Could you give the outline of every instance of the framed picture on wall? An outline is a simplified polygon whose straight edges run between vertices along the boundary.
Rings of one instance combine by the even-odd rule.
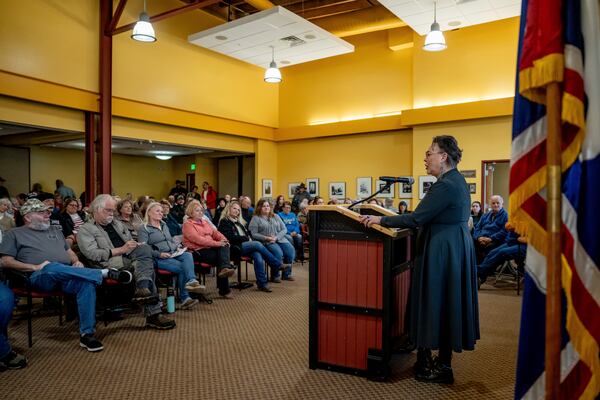
[[[273,183],[271,179],[262,179],[262,197],[266,197],[269,198],[273,197]]]
[[[394,198],[394,194],[395,194],[394,190],[395,184],[391,184],[388,189],[383,190],[379,195],[378,193],[377,197],[384,198]],[[387,184],[387,182],[381,180],[377,180],[376,183],[376,190],[380,190],[384,188]]]
[[[475,194],[476,192],[476,183],[468,183],[469,189],[470,194]]]
[[[346,196],[346,186],[345,182],[330,182],[329,185],[329,198],[344,199]]]
[[[398,198],[407,199],[408,199],[412,198],[413,192],[413,185],[411,185],[404,183],[399,183],[398,190]]]
[[[296,193],[296,189],[300,184],[300,182],[296,182],[292,183],[289,183],[288,186],[288,195],[289,199],[292,199]]]
[[[370,177],[358,177],[357,180],[356,186],[357,190],[357,197],[360,198],[364,198],[369,197],[372,193],[372,178]]]
[[[425,196],[430,187],[437,181],[437,178],[433,176],[428,175],[426,176],[419,176],[419,199],[423,199]]]
[[[305,181],[307,181],[307,191],[311,198],[317,196],[319,196],[319,178],[309,178]]]

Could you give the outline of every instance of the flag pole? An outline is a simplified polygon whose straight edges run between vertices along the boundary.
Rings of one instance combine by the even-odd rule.
[[[561,90],[559,82],[552,82],[547,87],[546,96],[547,118],[548,122],[547,149],[547,213],[546,228],[548,236],[547,247],[547,282],[546,305],[545,346],[545,399],[559,400],[560,396],[560,355],[561,333],[560,325],[561,321],[561,227],[562,223],[561,208],[561,199],[562,195],[561,184]]]

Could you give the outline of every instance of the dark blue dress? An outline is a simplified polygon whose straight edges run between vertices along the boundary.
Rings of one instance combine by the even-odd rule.
[[[473,242],[467,223],[470,215],[470,196],[468,187],[464,178],[455,168],[443,175],[430,189],[413,213],[381,218],[381,226],[404,228],[419,228],[416,245],[409,306],[409,331],[411,339],[418,347],[437,349],[441,346],[449,347],[454,351],[473,350],[476,340],[480,338],[478,311],[476,261]]]

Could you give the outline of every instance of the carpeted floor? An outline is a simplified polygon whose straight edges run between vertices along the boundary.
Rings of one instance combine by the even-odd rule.
[[[453,362],[456,382],[450,386],[419,383],[412,378],[411,367],[415,360],[415,354],[393,356],[391,381],[383,383],[371,382],[364,378],[308,368],[308,268],[306,262],[303,267],[295,265],[296,281],[272,285],[274,292],[269,294],[250,289],[235,293],[232,300],[219,299],[213,292],[213,305],[202,304],[193,310],[176,312],[177,328],[171,331],[156,331],[143,328],[143,317],[137,314],[127,315],[124,320],[110,323],[108,327],[98,323],[97,335],[106,348],[100,353],[90,353],[79,347],[76,321],[59,326],[56,317],[39,317],[34,320],[34,347],[28,350],[26,340],[26,320],[13,321],[9,329],[9,336],[14,347],[27,355],[30,364],[25,370],[0,372],[0,391],[2,399],[333,399],[508,399],[513,397],[514,380],[521,299],[512,288],[495,288],[485,284],[479,296],[482,337],[475,351],[456,355]],[[209,280],[209,288],[214,288],[214,281]]]

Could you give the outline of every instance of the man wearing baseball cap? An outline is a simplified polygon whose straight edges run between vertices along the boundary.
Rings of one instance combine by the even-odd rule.
[[[80,346],[92,352],[101,351],[103,347],[102,343],[94,337],[95,327],[96,286],[101,284],[104,278],[110,278],[124,284],[130,283],[132,279],[131,273],[127,271],[119,271],[115,269],[94,269],[84,268],[77,256],[68,246],[59,227],[51,225],[49,221],[50,214],[49,207],[37,199],[29,199],[21,208],[21,213],[24,219],[25,225],[8,231],[0,244],[0,251],[3,267],[24,272],[31,272],[30,281],[34,289],[43,292],[47,292],[57,290],[76,295],[79,314]]]

